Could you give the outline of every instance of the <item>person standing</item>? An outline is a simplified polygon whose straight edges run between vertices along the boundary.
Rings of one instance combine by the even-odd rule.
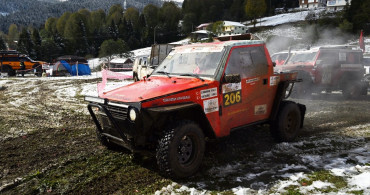
[[[25,65],[23,61],[21,61],[20,64],[20,69],[22,77],[24,77],[25,67]]]

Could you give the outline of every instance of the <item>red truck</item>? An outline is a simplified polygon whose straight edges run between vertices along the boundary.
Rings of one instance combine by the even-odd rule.
[[[361,50],[354,50],[346,46],[321,46],[323,47],[318,47],[307,50],[296,51],[292,51],[284,65],[275,67],[275,71],[280,72],[298,72],[298,78],[303,80],[303,82],[297,83],[292,94],[297,97],[304,97],[313,93],[320,93],[323,91],[329,92],[337,90],[341,90],[344,97],[347,98],[355,98],[361,95],[366,95],[367,91],[368,83],[363,81],[363,76],[365,73],[365,69],[362,63],[363,59],[363,54]]]
[[[274,73],[273,64],[263,41],[227,41],[221,42],[188,45],[176,47],[154,71],[148,78],[107,92],[99,97],[86,96],[85,101],[89,102],[88,109],[97,128],[97,136],[101,143],[109,148],[118,145],[122,146],[134,152],[148,151],[155,154],[160,171],[168,176],[178,178],[191,176],[197,171],[201,164],[205,150],[205,138],[216,139],[229,135],[232,130],[259,124],[270,124],[272,136],[279,141],[292,141],[303,124],[306,106],[285,100],[288,86],[296,80],[297,73]]]

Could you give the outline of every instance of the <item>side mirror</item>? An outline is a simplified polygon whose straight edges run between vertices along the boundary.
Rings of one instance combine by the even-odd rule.
[[[228,74],[230,75],[225,75],[224,79],[225,83],[240,83],[241,81],[241,79],[240,74]]]
[[[275,66],[276,68],[276,62],[272,62],[274,68]]]

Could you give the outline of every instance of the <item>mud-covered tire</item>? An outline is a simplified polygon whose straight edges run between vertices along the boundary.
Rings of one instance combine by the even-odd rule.
[[[357,98],[361,95],[362,91],[362,84],[359,82],[355,82],[357,83],[349,83],[345,85],[344,86],[342,90],[342,94],[345,99],[353,99]]]
[[[174,178],[181,178],[188,177],[196,173],[200,166],[204,155],[205,147],[205,142],[204,135],[200,127],[196,123],[189,121],[181,121],[168,128],[167,129],[159,140],[156,153],[157,162],[160,172],[167,176]]]
[[[16,71],[12,69],[13,68],[9,65],[3,65],[2,70],[2,72],[6,72],[8,75],[9,76],[15,76],[16,75]]]
[[[289,101],[283,101],[280,106],[279,111],[277,117],[272,123],[270,127],[270,130],[272,135],[276,141],[281,142],[289,142],[294,140],[301,126],[301,113],[297,104],[293,102]]]
[[[308,76],[310,75],[299,73],[302,75],[298,75],[298,79],[302,79],[302,82],[298,82],[294,84],[294,87],[293,87],[291,96],[294,98],[302,98],[307,97],[311,95],[313,90],[313,84],[311,78]]]

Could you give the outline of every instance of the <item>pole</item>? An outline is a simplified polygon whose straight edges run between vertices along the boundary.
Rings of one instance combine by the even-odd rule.
[[[3,70],[3,55],[1,55],[0,66],[1,64],[1,69],[0,76],[2,74]]]
[[[77,77],[78,75],[78,61],[76,61],[76,65]]]
[[[157,43],[156,42],[155,40],[156,36],[155,35],[157,25],[156,27],[155,25],[154,30],[154,43],[153,44]]]

